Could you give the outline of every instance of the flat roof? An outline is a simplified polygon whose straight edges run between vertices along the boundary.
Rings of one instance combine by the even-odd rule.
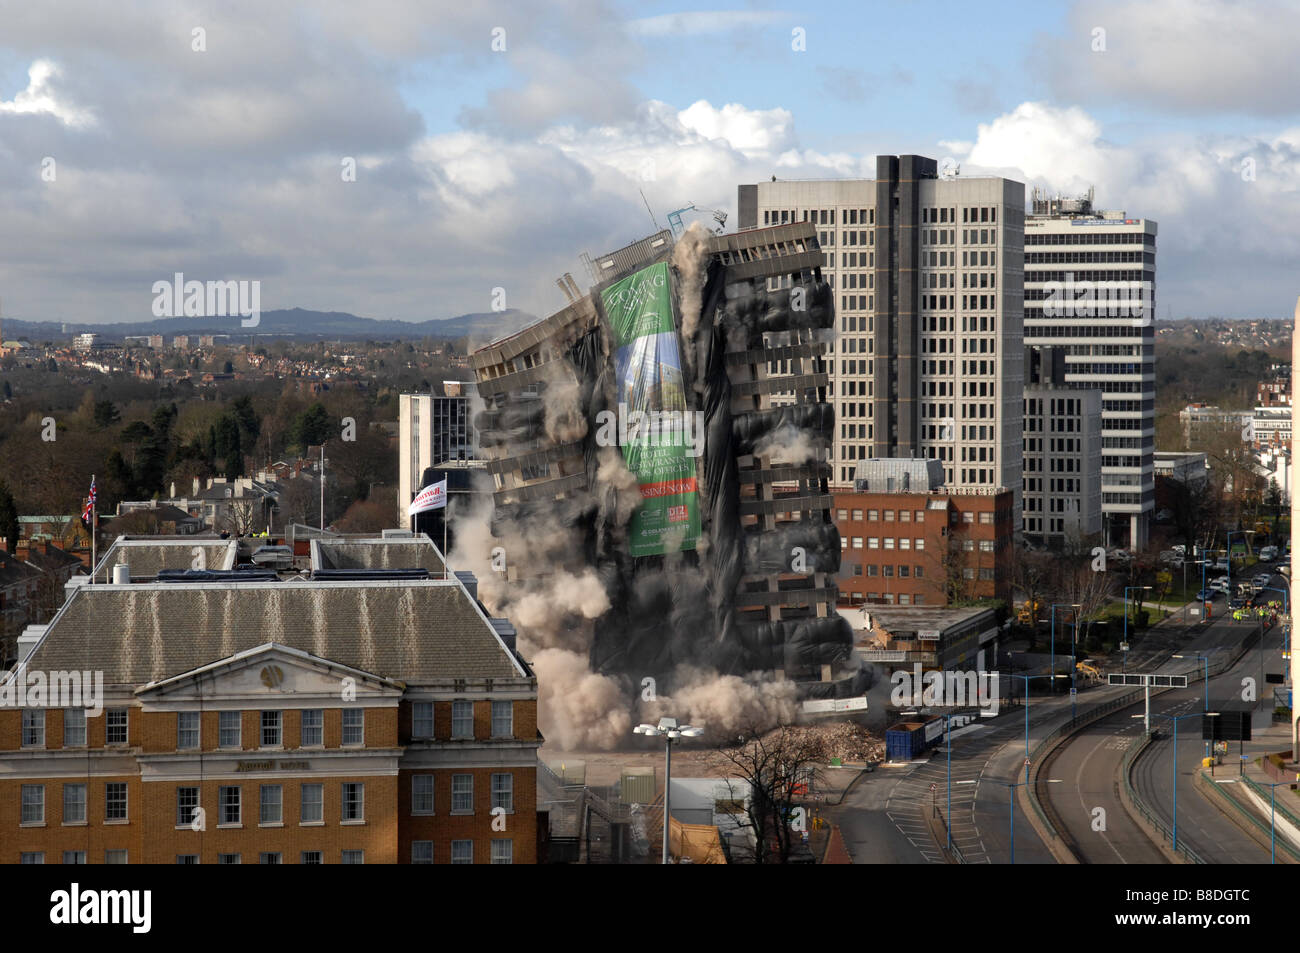
[[[995,609],[984,606],[961,607],[897,606],[867,604],[862,606],[870,620],[872,627],[878,626],[892,632],[927,630],[937,630],[944,631],[970,622],[985,613],[993,614]]]

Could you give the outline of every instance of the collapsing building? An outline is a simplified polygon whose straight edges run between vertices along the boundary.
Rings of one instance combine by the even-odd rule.
[[[471,355],[482,406],[474,422],[495,488],[479,559],[490,549],[497,574],[483,586],[485,597],[507,605],[528,644],[586,654],[590,671],[622,679],[629,706],[651,678],[663,694],[706,672],[785,684],[786,699],[848,697],[864,693],[868,676],[851,658],[853,633],[835,610],[841,542],[832,520],[826,455],[835,422],[823,359],[834,338],[833,292],[821,278],[822,254],[811,222],[722,235],[693,227],[676,243],[667,229],[589,263],[595,287],[584,296],[570,275],[558,282],[570,301],[559,313]]]

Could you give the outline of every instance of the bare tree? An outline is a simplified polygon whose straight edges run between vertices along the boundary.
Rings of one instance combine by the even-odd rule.
[[[249,497],[234,498],[224,502],[223,514],[218,518],[218,527],[236,536],[248,535],[262,528],[261,506],[256,499]]]
[[[1066,603],[1079,606],[1079,625],[1078,642],[1086,641],[1092,621],[1103,612],[1113,599],[1115,587],[1114,578],[1104,570],[1094,570],[1091,558],[1081,558],[1068,564],[1062,573],[1061,596]]]
[[[316,479],[304,474],[281,482],[278,507],[280,520],[286,525],[294,522],[314,526],[319,520],[319,501],[320,487]]]
[[[745,802],[741,826],[752,834],[754,845],[751,855],[731,859],[758,864],[789,863],[796,843],[802,838],[801,825],[796,822],[803,810],[799,803],[811,789],[815,780],[815,765],[824,760],[823,745],[808,728],[789,725],[766,731],[751,724],[745,728],[738,740],[719,747],[709,759],[711,766],[726,774],[733,802]]]

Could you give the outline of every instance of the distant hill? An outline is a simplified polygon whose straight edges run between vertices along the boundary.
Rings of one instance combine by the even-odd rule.
[[[418,322],[366,318],[343,312],[321,312],[295,308],[262,312],[257,327],[242,328],[238,317],[212,318],[161,318],[146,322],[92,324],[69,322],[34,322],[5,317],[0,325],[5,340],[24,338],[33,341],[56,340],[80,333],[97,333],[110,342],[128,336],[152,334],[225,334],[236,340],[280,337],[338,340],[395,339],[412,340],[424,338],[453,339],[471,335],[486,342],[515,332],[537,320],[535,316],[517,309],[495,312],[465,314],[445,319],[434,319]]]

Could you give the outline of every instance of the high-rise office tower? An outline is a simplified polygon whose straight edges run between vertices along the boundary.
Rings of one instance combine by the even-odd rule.
[[[1025,348],[1024,423],[1024,537],[1056,547],[1068,543],[1076,547],[1091,544],[1102,529],[1100,480],[1102,391],[1066,385],[1064,353],[1061,348]]]
[[[1022,293],[1024,184],[999,177],[965,176],[947,169],[941,176],[933,158],[878,155],[876,179],[763,182],[738,188],[739,226],[742,230],[796,221],[814,221],[825,258],[823,272],[835,292],[838,319],[833,352],[827,357],[837,413],[831,487],[851,490],[857,461],[877,457],[924,457],[943,461],[946,485],[956,492],[993,492],[1002,486],[1014,492],[1016,525],[1020,525],[1023,409]]]
[[[475,437],[470,417],[474,386],[473,382],[443,381],[443,394],[402,394],[399,398],[399,465],[398,526],[408,526],[407,510],[413,498],[422,488],[422,476],[426,469],[450,461],[466,460],[474,457]]]
[[[1154,343],[1156,222],[1128,217],[1124,211],[1093,211],[1093,193],[1074,199],[1050,197],[1035,189],[1031,216],[1024,223],[1024,344],[1064,348],[1066,356],[1065,381],[1070,388],[1102,389],[1102,525],[1108,545],[1144,547],[1154,504],[1154,410],[1155,394]]]

